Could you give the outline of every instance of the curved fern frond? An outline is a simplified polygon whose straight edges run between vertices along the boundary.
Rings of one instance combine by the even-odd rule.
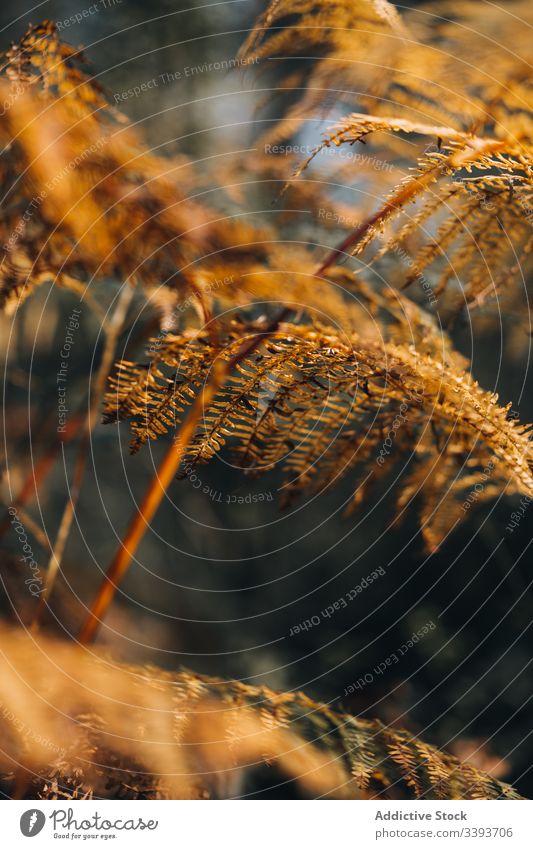
[[[440,3],[438,9],[403,9],[400,17],[390,4],[378,4],[388,14],[380,15],[377,3],[342,0],[322,5],[307,1],[297,2],[273,0],[244,47],[242,55],[256,59],[301,57],[300,62],[307,62],[309,56],[317,57],[295,81],[293,63],[290,72],[294,89],[299,95],[296,102],[269,135],[274,139],[285,138],[295,132],[303,123],[331,110],[333,102],[355,109],[363,107],[370,112],[415,121],[435,122],[466,131],[484,128],[531,140],[533,131],[530,113],[533,96],[530,71],[531,49],[529,33],[531,8],[527,0],[517,0],[504,6],[483,6],[482,13],[476,0],[452,0]]]
[[[151,292],[165,286],[178,292],[181,301],[195,295],[202,302],[201,282],[209,269],[198,271],[196,260],[208,251],[227,262],[226,277],[247,259],[257,263],[262,257],[255,245],[274,241],[271,229],[253,226],[208,208],[187,197],[195,182],[190,162],[183,156],[171,158],[153,155],[126,120],[111,104],[81,65],[82,53],[61,42],[53,24],[47,22],[37,27],[30,27],[24,38],[7,53],[0,78],[0,95],[9,106],[0,117],[0,173],[5,201],[0,219],[3,276],[0,282],[0,302],[13,305],[46,278],[68,286],[71,277],[79,284],[110,278],[142,284]]]
[[[360,203],[349,217],[361,221],[320,266],[321,274],[349,252],[361,253],[376,237],[384,240],[378,258],[387,253],[394,265],[385,272],[388,282],[408,285],[418,278],[432,294],[431,304],[447,291],[446,306],[472,308],[494,298],[523,275],[531,254],[533,127],[530,120],[533,98],[529,70],[531,51],[527,38],[528,26],[517,27],[517,20],[531,21],[531,9],[523,2],[512,3],[512,11],[494,6],[486,16],[475,2],[440,3],[438,13],[404,9],[401,29],[395,16],[380,14],[377,4],[336,2],[323,7],[309,2],[274,1],[259,21],[242,54],[255,59],[298,57],[310,66],[294,86],[295,102],[267,135],[271,141],[294,136],[304,123],[313,126],[335,108],[342,111],[344,103],[356,111],[340,119],[296,170],[299,177],[320,152],[353,145],[375,135],[380,164],[405,175],[375,213],[361,215]],[[331,157],[327,163],[338,170],[338,179],[353,185],[356,198],[376,191],[377,179],[371,180],[359,160]],[[425,148],[403,144],[399,136],[425,138]],[[309,44],[318,58],[309,61]],[[424,273],[431,267],[432,279],[425,281]],[[400,231],[386,232],[396,222]],[[359,159],[377,161],[372,154]]]
[[[532,248],[531,213],[533,206],[533,149],[512,142],[483,139],[443,126],[432,126],[400,119],[391,119],[353,113],[333,128],[322,143],[297,171],[295,176],[301,174],[321,149],[359,142],[375,133],[389,132],[427,136],[439,140],[417,162],[416,167],[390,194],[380,211],[369,219],[369,226],[361,225],[343,247],[359,254],[377,238],[382,242],[372,263],[387,255],[396,261],[392,279],[407,265],[403,286],[421,280],[439,298],[450,283],[455,283],[457,301],[459,295],[471,308],[496,295],[526,271]],[[414,214],[407,204],[408,200],[418,203]],[[388,235],[383,227],[392,223],[397,225]],[[424,278],[425,272],[431,268],[431,284]],[[442,267],[434,274],[432,266],[437,263]]]
[[[386,0],[333,0],[325,6],[315,0],[273,0],[262,15],[257,20],[254,28],[241,48],[243,55],[250,56],[255,59],[269,57],[278,50],[285,56],[288,48],[292,54],[301,47],[302,53],[309,47],[325,47],[335,40],[335,29],[348,29],[363,40],[371,39],[373,33],[387,31],[403,32],[404,28],[400,17],[394,6]],[[298,16],[296,23],[292,23],[294,16]]]
[[[533,495],[533,447],[529,437],[530,428],[508,419],[509,406],[499,406],[497,396],[484,391],[453,358],[438,357],[435,347],[430,353],[420,353],[410,344],[389,342],[380,345],[354,334],[343,335],[319,323],[312,325],[285,325],[238,365],[203,416],[183,463],[183,477],[198,464],[209,461],[228,443],[233,449],[235,465],[254,475],[281,466],[288,479],[284,488],[283,503],[304,492],[322,491],[361,465],[373,479],[401,459],[423,469],[407,478],[403,491],[404,504],[420,492],[423,502],[421,521],[427,543],[434,548],[449,529],[444,517],[450,514],[441,501],[461,505],[469,491],[476,492],[478,483],[488,481],[485,498],[496,488]],[[206,332],[165,336],[147,366],[121,362],[106,397],[106,420],[132,418],[133,452],[145,441],[177,427],[184,410],[202,387],[218,356],[227,362],[246,338],[261,333],[261,325],[233,323],[217,347]],[[362,496],[356,486],[355,498]]]

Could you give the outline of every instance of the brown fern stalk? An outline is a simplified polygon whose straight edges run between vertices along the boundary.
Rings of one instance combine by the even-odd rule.
[[[137,549],[159,507],[193,437],[203,412],[238,364],[250,354],[267,338],[275,333],[280,325],[289,315],[290,307],[284,307],[277,316],[262,332],[257,334],[243,344],[232,358],[225,362],[219,358],[215,361],[209,378],[191,406],[177,436],[172,442],[159,467],[154,475],[102,582],[81,630],[79,639],[82,644],[87,644],[93,639],[120,583],[128,570]]]
[[[290,311],[286,306],[264,333],[260,333],[244,344],[234,357],[225,364],[218,361],[202,391],[195,399],[177,437],[171,445],[157,470],[101,585],[80,633],[80,642],[86,643],[92,640],[112,600],[118,584],[127,572],[133,557],[173,478],[177,471],[203,412],[238,363],[256,348],[267,335],[274,333]],[[385,205],[353,232],[335,249],[329,254],[314,275],[319,278],[342,255],[361,240],[366,233],[386,219],[389,215],[421,192],[441,174],[444,168],[458,169],[479,157],[499,150],[504,146],[503,142],[490,139],[471,138],[468,142],[468,147],[452,154],[449,158],[399,189]]]

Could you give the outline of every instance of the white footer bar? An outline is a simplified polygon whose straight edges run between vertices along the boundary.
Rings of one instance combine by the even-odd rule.
[[[495,801],[460,802],[292,801],[107,801],[89,801],[5,802],[2,811],[1,845],[11,849],[30,846],[36,849],[66,845],[167,848],[212,846],[218,849],[270,849],[274,846],[319,849],[337,845],[344,849],[374,846],[429,849],[433,846],[476,847],[500,847],[512,849],[530,849],[533,845],[533,802]]]

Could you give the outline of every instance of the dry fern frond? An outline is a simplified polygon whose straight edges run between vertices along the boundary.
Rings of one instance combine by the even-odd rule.
[[[288,477],[283,502],[304,491],[322,491],[358,466],[371,467],[371,477],[393,464],[388,456],[411,458],[423,469],[408,480],[403,492],[407,500],[420,489],[423,501],[422,522],[428,543],[435,548],[448,512],[441,503],[445,497],[458,506],[482,479],[486,466],[491,465],[489,496],[497,485],[507,491],[533,494],[533,451],[528,428],[508,419],[509,407],[499,406],[497,396],[482,390],[454,358],[439,358],[436,345],[421,354],[410,344],[381,344],[319,325],[285,325],[250,356],[241,362],[205,412],[185,458],[183,474],[214,457],[228,443],[233,446],[236,465],[254,475],[281,465]],[[175,427],[205,381],[218,356],[227,361],[246,337],[261,334],[261,325],[233,323],[217,347],[206,332],[168,335],[153,348],[147,366],[121,362],[106,397],[106,421],[131,418],[134,436],[132,450]],[[429,477],[427,496],[422,483]]]
[[[345,239],[319,264],[313,253],[321,241],[292,230],[279,239],[280,225],[257,224],[191,199],[214,181],[208,169],[200,180],[186,157],[155,157],[83,67],[82,53],[61,43],[50,21],[32,28],[5,55],[0,74],[0,97],[8,106],[0,117],[0,180],[2,185],[0,305],[13,312],[34,287],[49,280],[80,293],[94,281],[138,284],[159,310],[164,331],[150,342],[147,363],[119,361],[105,397],[105,421],[132,421],[132,451],[182,425],[147,489],[83,626],[81,640],[90,640],[181,462],[182,478],[229,447],[238,467],[251,476],[278,469],[284,474],[283,504],[306,493],[320,493],[347,477],[353,494],[349,511],[364,503],[371,486],[398,472],[397,519],[416,501],[426,546],[433,551],[475,505],[502,492],[533,496],[533,451],[529,427],[519,424],[493,393],[482,390],[428,313],[393,289],[420,281],[435,299],[448,294],[472,308],[511,285],[529,259],[532,250],[533,150],[531,47],[515,16],[531,14],[523,0],[501,7],[487,3],[478,21],[478,2],[443,2],[440,18],[413,10],[401,16],[387,0],[273,0],[243,48],[246,60],[298,58],[282,90],[302,95],[267,137],[284,138],[335,109],[337,122],[295,175],[300,177],[316,155],[370,142],[391,167],[371,186],[371,165],[354,168],[351,189],[385,198],[372,213],[359,201]],[[182,672],[120,666],[73,646],[1,627],[2,779],[11,790],[27,774],[38,797],[103,795],[238,796],[244,769],[272,764],[310,796],[404,795],[419,798],[519,798],[514,790],[403,732],[338,712],[305,696]],[[276,218],[282,227],[304,212],[319,222],[318,203],[349,216],[351,193],[343,193],[352,166],[346,160],[339,170],[344,184],[299,182],[295,205]],[[383,289],[367,284],[365,273],[332,268],[342,256],[365,252],[371,265],[386,269]],[[278,187],[283,169],[261,156],[245,161]],[[237,180],[227,192],[233,202],[246,199]],[[92,403],[80,455],[94,419]]]
[[[424,275],[437,261],[442,267],[437,275],[431,275],[434,297],[440,296],[452,280],[456,285],[456,301],[459,293],[469,306],[478,305],[488,298],[497,296],[501,289],[510,287],[516,277],[523,275],[533,247],[530,212],[533,201],[533,149],[507,141],[484,139],[443,126],[432,126],[400,119],[392,119],[353,113],[333,128],[322,143],[297,171],[297,177],[321,149],[356,143],[375,133],[388,132],[418,135],[438,139],[438,148],[425,151],[409,174],[390,194],[381,208],[355,231],[342,247],[360,253],[378,237],[382,243],[373,262],[387,255],[396,260],[392,280],[406,263],[409,270],[404,276],[404,286],[420,279],[430,286]],[[384,228],[392,223],[397,225],[388,236]],[[415,213],[408,206],[409,201],[418,203]]]
[[[304,95],[277,126],[267,133],[267,137],[272,141],[291,136],[309,116],[314,117],[325,104],[331,106],[329,92],[333,92],[336,100],[351,100],[353,87],[340,85],[346,65],[353,66],[355,49],[362,58],[373,54],[383,42],[392,50],[394,42],[406,35],[403,23],[394,6],[386,0],[335,0],[326,4],[309,0],[272,0],[268,8],[259,18],[254,29],[239,52],[242,59],[255,62],[268,58],[284,59],[301,55],[305,63],[309,56],[319,57],[311,73],[300,72],[299,78],[291,71],[291,80],[295,90],[303,90]],[[345,55],[342,46],[348,36],[350,40],[349,56]]]
[[[376,236],[384,239],[379,258],[391,248],[396,251],[393,270],[386,273],[389,282],[401,282],[399,252],[403,250],[409,269],[403,282],[424,279],[425,270],[439,259],[436,280],[424,281],[437,299],[448,288],[453,309],[477,306],[509,287],[529,261],[533,242],[531,234],[533,129],[529,118],[533,102],[529,71],[532,56],[529,41],[530,6],[522,2],[511,3],[512,11],[494,6],[481,12],[478,2],[440,3],[437,15],[408,9],[402,17],[408,29],[398,29],[397,22],[380,15],[374,4],[274,2],[260,19],[242,54],[253,58],[309,56],[308,44],[317,48],[310,70],[295,88],[298,98],[286,115],[268,133],[269,140],[292,137],[305,122],[317,123],[334,106],[366,107],[368,114],[357,111],[341,119],[295,172],[298,177],[321,151],[363,142],[372,134],[380,158],[406,175],[373,214],[368,213],[320,267],[320,274],[351,250],[361,253]],[[369,180],[364,168],[337,159],[338,174],[361,195],[376,191],[377,180]],[[402,144],[398,136],[425,139],[425,147]],[[399,232],[385,232],[397,217]],[[351,217],[361,219],[361,209],[355,206]]]
[[[38,641],[23,631],[3,627],[0,659],[2,711],[0,769],[8,787],[22,771],[28,780],[27,796],[40,798],[135,797],[204,798],[238,796],[244,772],[265,763],[284,779],[297,781],[304,796],[337,798],[388,797],[519,799],[519,794],[511,787],[402,731],[336,711],[298,692],[283,693],[237,681],[225,681],[188,672],[171,673],[152,667],[126,667],[72,645],[40,636]]]
[[[111,278],[142,283],[155,298],[161,285],[174,292],[174,310],[178,318],[192,304],[205,319],[216,304],[246,304],[256,300],[271,300],[274,292],[298,308],[315,308],[335,320],[343,320],[350,311],[335,288],[315,278],[316,262],[302,247],[280,243],[272,226],[247,224],[240,216],[227,217],[186,197],[198,183],[186,157],[160,158],[149,153],[136,133],[106,99],[79,66],[82,54],[61,43],[51,22],[30,29],[20,43],[8,52],[4,71],[17,91],[10,99],[11,88],[0,82],[0,91],[11,105],[0,118],[0,172],[7,201],[0,222],[3,253],[0,269],[0,305],[12,311],[44,279],[69,287]]]
[[[242,46],[242,53],[255,59],[269,57],[279,50],[285,55],[288,47],[292,53],[301,48],[303,53],[308,47],[326,47],[335,40],[335,29],[347,29],[358,34],[363,41],[372,38],[373,33],[386,30],[403,31],[403,25],[395,7],[386,0],[356,0],[352,2],[345,0],[333,0],[325,6],[316,0],[273,0],[257,21],[253,30]],[[301,18],[295,23],[290,23],[294,16]]]
[[[8,86],[0,87],[11,107],[0,118],[0,171],[6,202],[0,222],[3,257],[0,267],[0,305],[11,311],[39,284],[47,279],[74,289],[111,278],[141,283],[156,300],[161,286],[174,293],[172,308],[177,322],[191,304],[205,320],[216,304],[247,304],[254,300],[271,301],[273,293],[296,308],[316,309],[331,320],[355,322],[339,290],[314,276],[317,261],[300,246],[278,242],[275,229],[263,224],[251,226],[239,216],[229,218],[186,197],[197,182],[186,157],[169,158],[154,156],[78,65],[82,55],[60,42],[52,23],[30,28],[20,44],[9,51],[4,72],[18,88],[10,101]]]
[[[402,9],[402,14],[380,15],[376,3],[342,1],[326,4],[272,0],[243,49],[243,56],[258,58],[318,57],[293,88],[304,92],[273,131],[272,138],[282,138],[295,132],[304,122],[330,110],[333,102],[409,120],[441,123],[465,131],[488,126],[498,133],[531,140],[533,127],[530,112],[533,95],[530,76],[531,44],[530,35],[531,7],[527,0],[518,0],[503,6],[480,4],[474,0],[459,0],[420,9]],[[380,4],[381,8],[393,9],[390,4]]]
[[[268,310],[272,303],[289,305],[296,313],[306,313],[350,330],[365,321],[365,315],[355,299],[349,295],[353,276],[341,268],[331,268],[325,276],[316,275],[316,257],[298,243],[273,241],[269,245],[250,243],[248,255],[218,256],[204,260],[195,267],[188,268],[184,278],[191,281],[193,294],[178,308],[181,313],[184,306],[198,306],[203,296],[210,304],[223,310],[229,307],[245,307],[254,302]],[[258,257],[253,257],[254,246]]]
[[[257,257],[256,244],[273,240],[273,231],[252,226],[204,207],[187,197],[194,184],[189,161],[183,156],[168,158],[151,154],[118,110],[113,109],[89,76],[79,66],[81,53],[61,43],[52,23],[30,28],[21,42],[7,53],[0,93],[8,105],[0,120],[0,172],[5,201],[0,224],[0,234],[3,251],[0,302],[12,308],[44,279],[52,279],[61,285],[113,278],[141,283],[150,290],[164,285],[179,292],[181,300],[195,294],[202,300],[195,263],[206,251],[224,258],[228,266],[227,277],[236,263]]]

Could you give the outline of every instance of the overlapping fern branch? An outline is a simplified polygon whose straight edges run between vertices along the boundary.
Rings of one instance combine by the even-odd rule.
[[[245,792],[246,772],[265,764],[272,770],[272,783],[296,781],[302,796],[340,798],[416,798],[520,799],[515,789],[439,750],[407,732],[337,711],[298,692],[276,692],[266,687],[208,677],[185,671],[173,674],[157,668],[121,666],[72,645],[42,637],[37,641],[20,631],[1,626],[3,651],[0,655],[0,693],[4,718],[0,731],[0,779],[5,787],[14,786],[21,769],[29,780],[25,792],[36,798],[227,798]]]
[[[360,467],[371,479],[395,468],[393,459],[411,460],[425,471],[415,481],[413,469],[398,497],[405,505],[406,493],[422,493],[421,523],[426,540],[433,548],[466,511],[459,509],[469,491],[480,482],[487,466],[491,467],[490,485],[482,488],[484,498],[493,496],[496,488],[533,495],[533,446],[529,439],[530,429],[509,418],[509,406],[499,406],[497,396],[482,390],[451,353],[439,358],[436,347],[429,353],[406,343],[378,343],[353,333],[346,335],[329,326],[302,323],[284,325],[235,368],[205,411],[181,463],[186,472],[216,456],[227,443],[233,447],[234,464],[253,475],[281,466],[288,480],[283,489],[285,503],[303,491],[320,492]],[[216,346],[207,331],[168,335],[152,343],[150,359],[146,364],[120,362],[106,397],[106,421],[132,419],[134,453],[145,442],[179,426],[183,414],[201,389],[218,357],[227,362],[245,339],[261,335],[261,323],[234,321]],[[354,500],[362,500],[364,488],[354,485]]]
[[[458,366],[455,356],[443,363],[413,353],[404,336],[379,347],[376,332],[354,337],[353,328],[364,324],[364,311],[342,289],[362,294],[364,280],[331,267],[348,249],[358,253],[374,245],[373,262],[392,260],[387,282],[411,283],[429,276],[436,297],[460,277],[460,298],[474,306],[509,283],[530,255],[531,129],[523,114],[531,90],[523,72],[525,45],[519,42],[512,57],[498,50],[505,87],[491,88],[487,77],[472,67],[467,78],[469,109],[462,88],[443,115],[437,71],[447,71],[449,59],[432,48],[433,39],[447,35],[464,54],[463,29],[442,21],[430,30],[409,14],[406,27],[387,0],[337,1],[327,5],[275,0],[242,50],[247,59],[271,56],[277,49],[304,52],[320,43],[324,51],[296,108],[302,121],[315,110],[332,68],[351,85],[364,67],[368,84],[356,105],[374,106],[374,113],[350,113],[331,130],[317,150],[377,139],[401,159],[405,154],[404,137],[422,139],[427,148],[415,158],[415,167],[385,198],[382,205],[317,266],[310,250],[276,241],[275,231],[237,223],[189,200],[187,193],[197,177],[184,157],[168,161],[150,153],[82,67],[83,55],[60,42],[51,23],[31,28],[5,58],[6,95],[10,106],[0,122],[3,142],[2,177],[8,203],[3,214],[2,298],[12,308],[46,276],[75,289],[112,276],[144,284],[148,295],[169,310],[185,296],[209,324],[209,336],[185,331],[158,343],[147,370],[124,363],[108,400],[108,416],[134,416],[135,447],[167,430],[198,394],[214,361],[226,359],[236,340],[210,320],[218,304],[240,304],[272,298],[307,315],[324,314],[344,329],[294,326],[258,354],[262,330],[241,320],[237,333],[256,334],[253,355],[238,361],[220,383],[210,384],[207,415],[197,428],[194,416],[189,425],[191,444],[183,443],[183,463],[191,465],[211,458],[230,435],[238,445],[238,461],[248,472],[270,469],[282,460],[289,477],[285,500],[308,488],[327,486],[359,464],[369,463],[403,404],[410,415],[394,444],[398,452],[413,453],[421,469],[436,443],[441,456],[432,479],[448,485],[443,502],[434,486],[421,511],[425,536],[433,547],[456,519],[458,501],[495,456],[498,468],[482,491],[487,498],[498,486],[529,493],[531,456],[528,436]],[[424,71],[422,81],[432,80],[421,107],[418,76],[407,73],[406,58]],[[494,9],[479,32],[484,45],[497,23]],[[475,4],[451,4],[448,9],[468,21]],[[293,113],[273,131],[279,136],[299,124]],[[272,399],[257,412],[260,384],[268,386]],[[387,333],[378,316],[377,298],[371,305],[381,333]],[[410,472],[408,491],[416,492],[417,472]],[[349,104],[353,86],[336,92]],[[179,370],[171,379],[161,369],[161,365]],[[391,58],[386,66],[377,61],[385,49]],[[179,457],[167,462],[169,479]],[[502,32],[508,32],[509,20],[504,14]],[[415,214],[404,217],[414,201]],[[353,502],[363,499],[361,486]],[[405,377],[392,377],[398,367]],[[408,503],[403,490],[398,503]]]

